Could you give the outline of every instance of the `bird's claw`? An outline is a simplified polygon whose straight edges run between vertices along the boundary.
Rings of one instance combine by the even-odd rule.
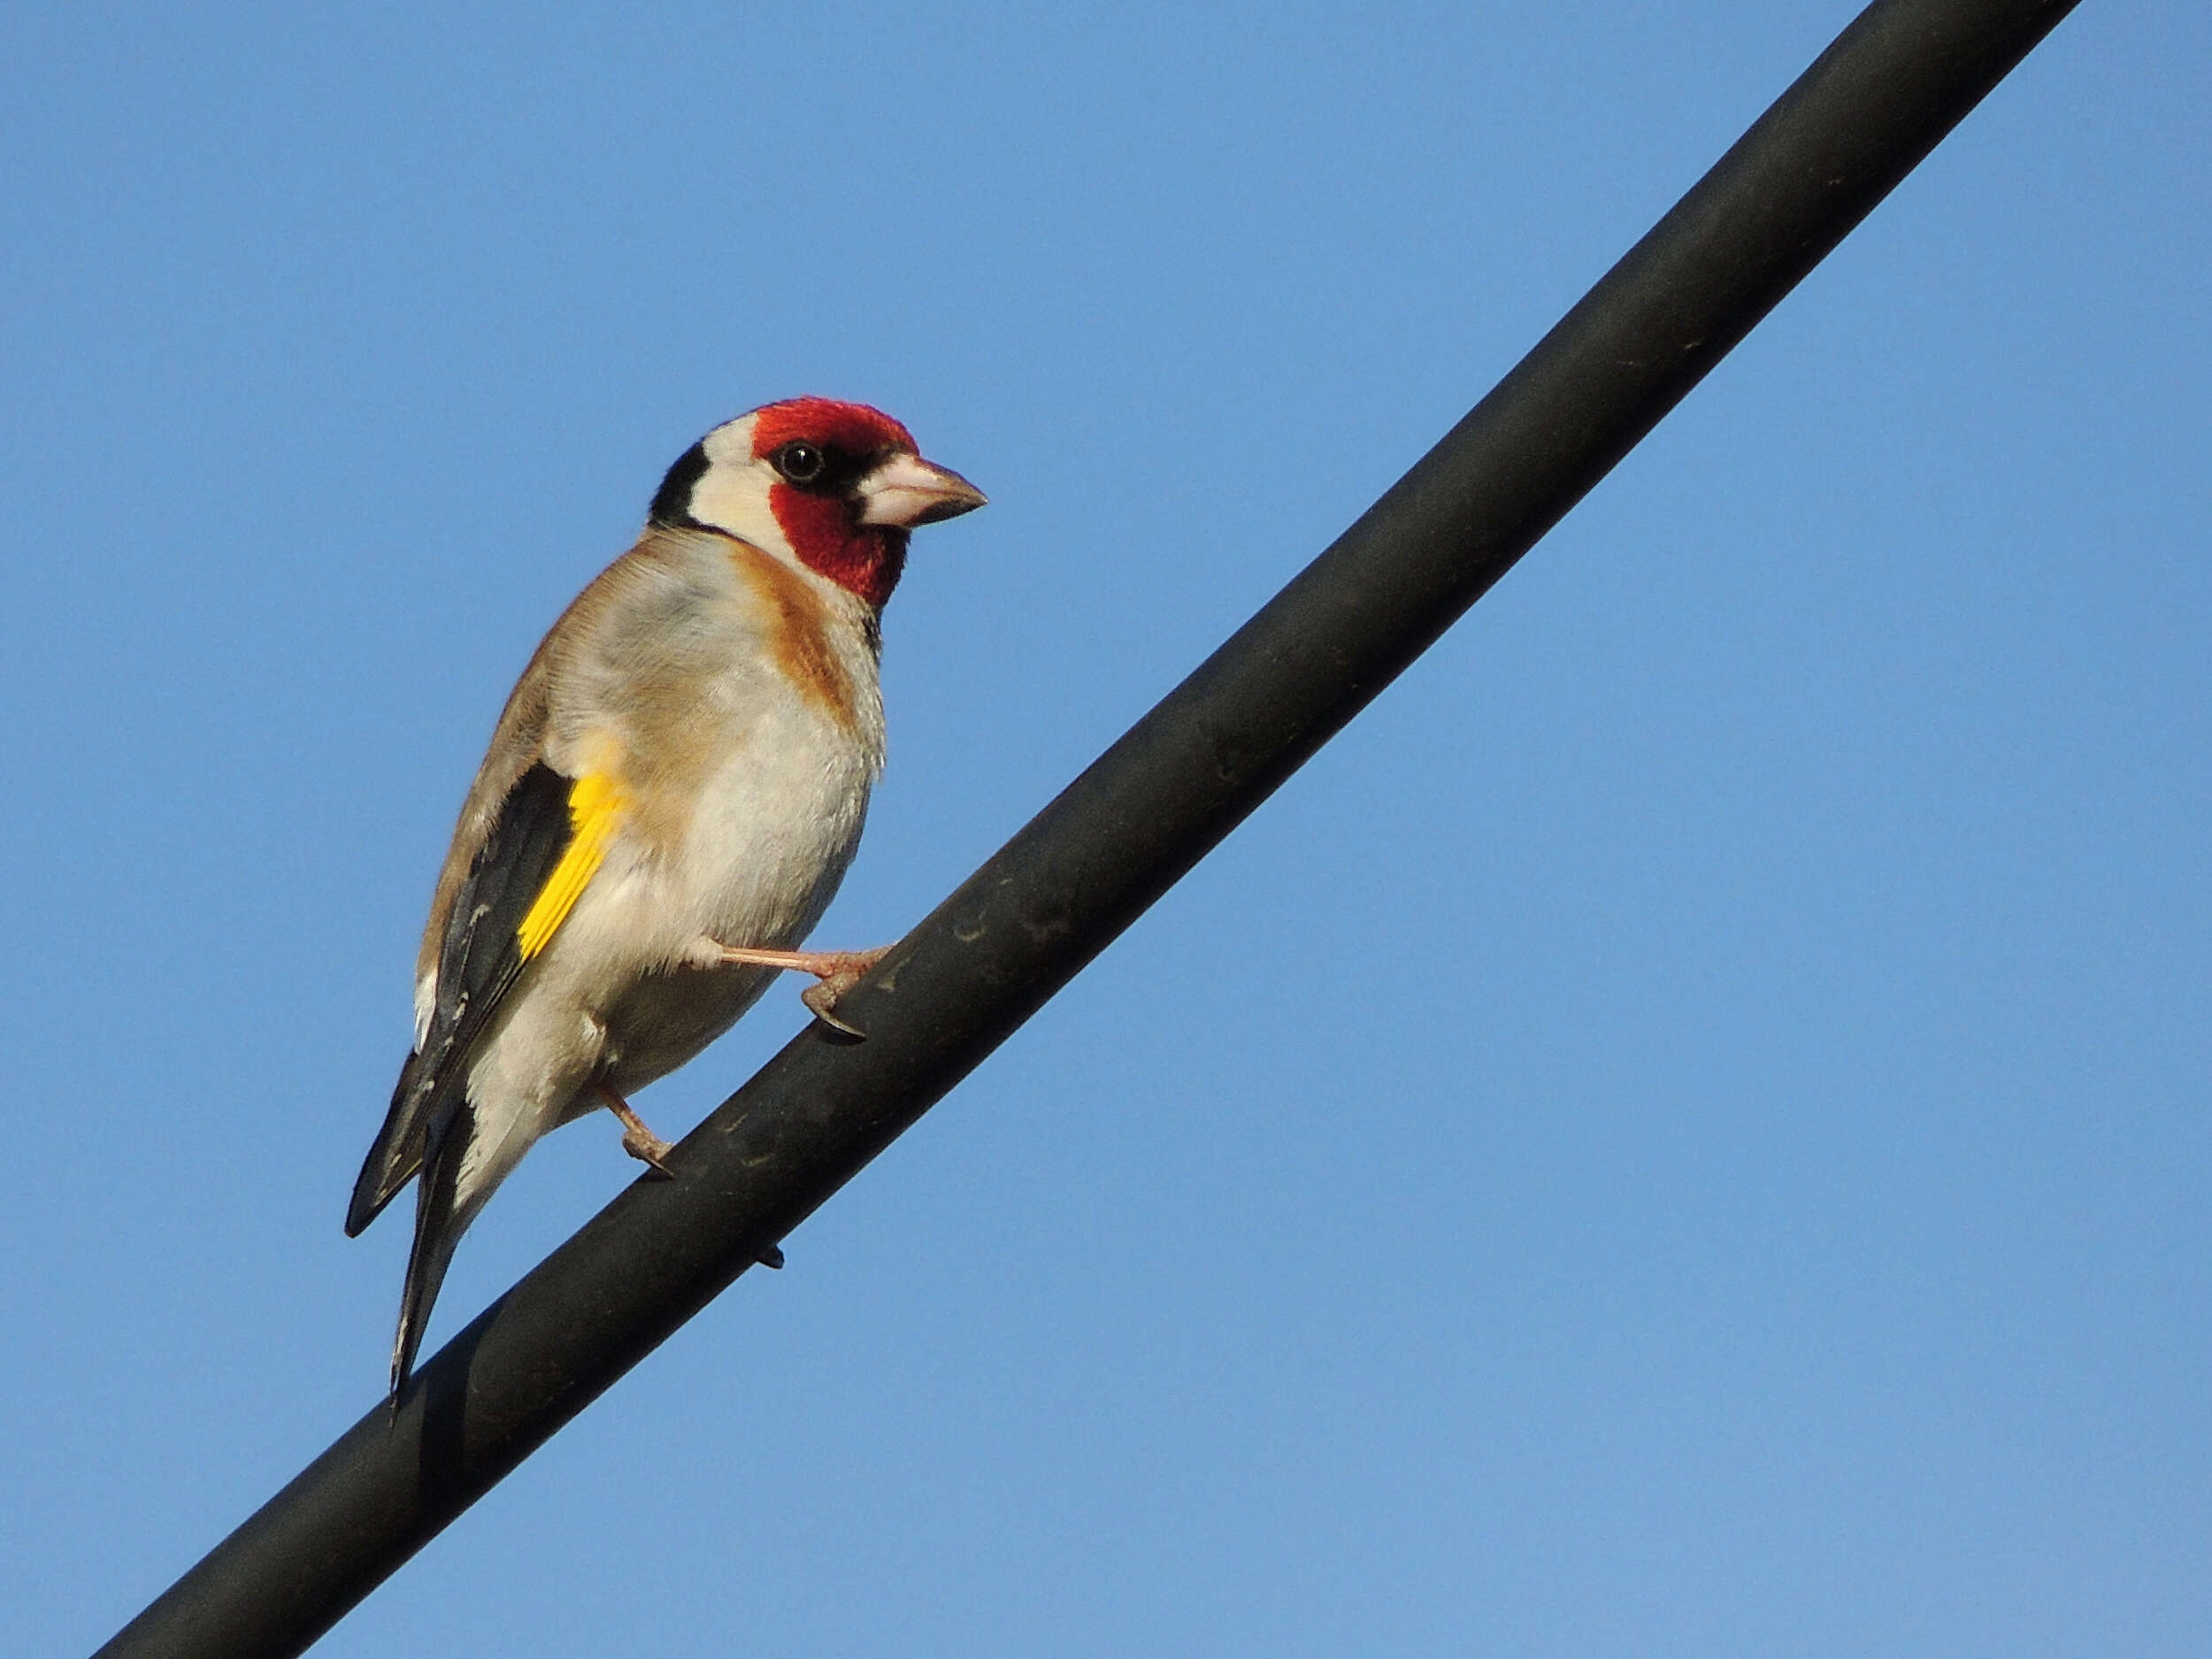
[[[809,972],[818,981],[802,993],[802,1002],[815,1017],[832,1028],[858,1039],[865,1033],[833,1012],[840,999],[882,961],[891,948],[887,946],[866,950],[818,952],[726,946],[704,936],[694,945],[689,959],[706,964],[741,964]]]
[[[594,1086],[603,1103],[614,1113],[623,1126],[622,1147],[629,1155],[647,1164],[664,1178],[673,1179],[673,1173],[665,1162],[674,1145],[653,1133],[624,1098],[610,1083],[602,1079]]]
[[[646,1164],[663,1178],[673,1179],[673,1172],[664,1161],[673,1149],[673,1144],[641,1127],[625,1129],[621,1141],[623,1148],[632,1156]]]
[[[842,970],[825,977],[802,992],[801,1000],[818,1019],[837,1031],[856,1038],[864,1038],[865,1033],[834,1012],[837,1001],[856,984],[864,972],[864,969]]]

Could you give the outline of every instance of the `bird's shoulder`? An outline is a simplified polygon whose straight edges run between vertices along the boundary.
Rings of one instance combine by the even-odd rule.
[[[456,902],[516,787],[541,761],[569,777],[577,777],[578,719],[574,709],[581,688],[586,704],[594,700],[581,682],[606,677],[610,654],[618,656],[624,639],[636,636],[635,626],[617,626],[657,599],[663,607],[682,603],[665,554],[649,533],[601,572],[573,598],[538,642],[501,711],[482,760],[468,787],[434,888],[416,965],[419,1024]]]

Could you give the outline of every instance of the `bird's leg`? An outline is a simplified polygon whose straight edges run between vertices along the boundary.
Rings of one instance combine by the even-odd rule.
[[[813,952],[728,947],[714,942],[712,959],[721,964],[756,965],[813,973],[818,982],[802,994],[802,1002],[818,1018],[835,1028],[856,1037],[864,1034],[834,1015],[837,1001],[888,954],[888,946],[866,950]]]
[[[673,1148],[672,1143],[657,1135],[646,1125],[625,1099],[603,1080],[593,1086],[603,1103],[612,1111],[625,1126],[621,1144],[626,1152],[665,1175],[672,1174],[664,1160]]]

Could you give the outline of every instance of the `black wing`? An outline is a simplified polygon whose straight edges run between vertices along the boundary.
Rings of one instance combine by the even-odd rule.
[[[475,1041],[524,965],[517,930],[575,836],[568,803],[572,782],[541,760],[511,787],[450,909],[439,957],[434,1010],[422,1045],[403,1064],[387,1118],[357,1180],[346,1221],[346,1234],[357,1236],[423,1166],[427,1142],[434,1137],[465,1143],[466,1136],[449,1137],[448,1122],[465,1102],[465,1086]]]

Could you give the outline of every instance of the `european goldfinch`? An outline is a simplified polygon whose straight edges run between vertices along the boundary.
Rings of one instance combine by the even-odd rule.
[[[770,404],[713,429],[669,469],[638,542],[588,586],[545,635],[510,697],[465,802],[436,887],[417,964],[414,1045],[353,1194],[345,1231],[357,1235],[409,1180],[419,1177],[417,1217],[391,1367],[396,1401],[458,1238],[535,1140],[604,1105],[623,1122],[625,1148],[657,1165],[669,1148],[629,1109],[626,1095],[682,1064],[731,1025],[780,967],[816,973],[807,1004],[833,1024],[833,999],[882,953],[802,953],[793,949],[823,915],[853,856],[886,741],[878,674],[880,611],[901,575],[910,529],[972,511],[986,497],[959,475],[922,460],[905,426],[864,405],[808,397]]]

